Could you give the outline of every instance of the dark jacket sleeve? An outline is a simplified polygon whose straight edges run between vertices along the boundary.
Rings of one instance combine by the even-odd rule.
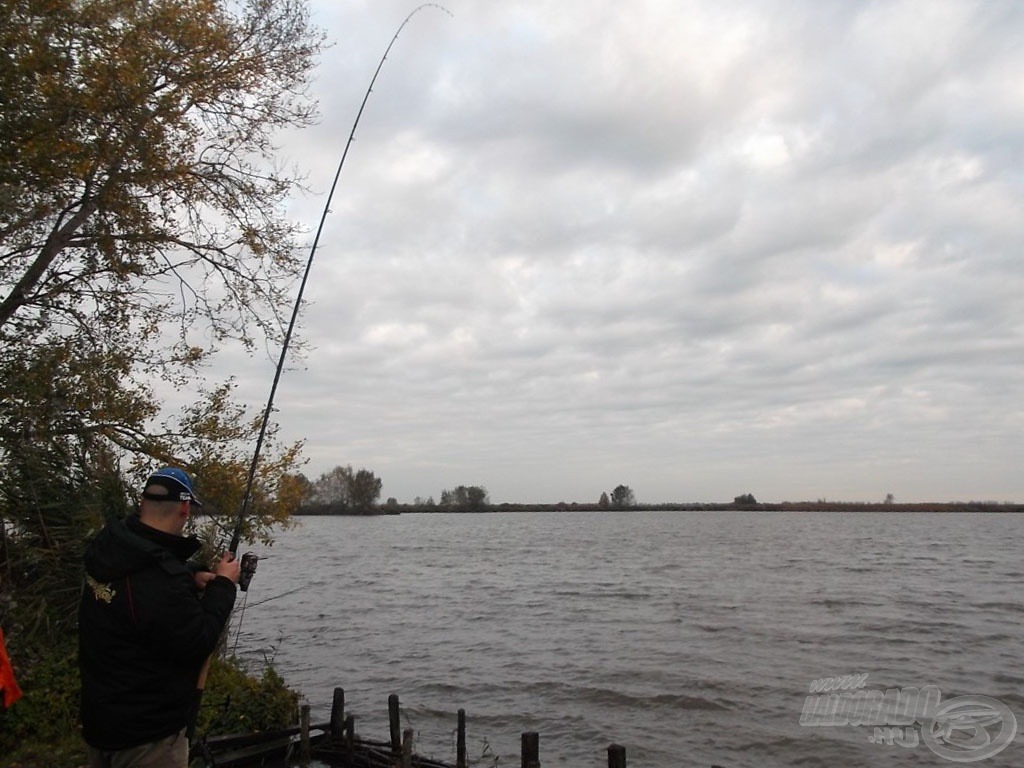
[[[236,596],[236,587],[228,578],[218,577],[210,582],[201,596],[195,588],[193,576],[184,570],[173,575],[164,573],[164,581],[153,585],[155,596],[150,594],[140,607],[140,620],[155,649],[170,659],[193,661],[205,658],[213,652],[228,621]]]

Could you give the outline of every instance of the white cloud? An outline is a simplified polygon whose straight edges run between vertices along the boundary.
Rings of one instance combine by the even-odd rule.
[[[312,475],[341,463],[369,467],[384,479],[384,495],[410,501],[461,484],[485,484],[495,501],[589,501],[622,482],[647,501],[730,499],[743,491],[768,500],[808,498],[915,499],[1023,498],[1020,384],[1024,370],[1024,324],[1020,163],[1024,157],[1021,29],[1024,7],[1015,2],[954,0],[883,3],[811,2],[470,2],[418,12],[398,40],[369,99],[324,230],[300,332],[312,351],[281,383],[278,414],[286,436],[305,438]],[[390,0],[377,3],[315,3],[315,15],[334,41],[316,85],[325,119],[318,127],[284,141],[283,154],[307,170],[314,195],[295,201],[292,214],[313,229],[368,79],[408,7]],[[248,376],[241,389],[258,408],[273,371]]]

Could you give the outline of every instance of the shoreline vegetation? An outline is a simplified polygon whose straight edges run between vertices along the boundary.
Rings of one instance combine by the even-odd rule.
[[[312,481],[301,473],[294,478],[301,500],[292,512],[293,516],[362,516],[413,513],[566,512],[608,512],[668,511],[703,512],[751,511],[768,512],[846,512],[925,513],[948,512],[963,513],[1024,512],[1024,503],[986,499],[982,500],[934,502],[898,502],[890,492],[880,501],[842,501],[823,498],[801,501],[759,502],[752,492],[743,493],[726,502],[649,502],[638,500],[634,490],[621,483],[609,492],[601,492],[597,500],[592,502],[492,503],[487,489],[479,485],[464,485],[443,489],[437,501],[432,497],[415,497],[411,503],[401,503],[393,496],[381,503],[383,481],[370,469],[339,465]]]
[[[479,514],[495,512],[599,512],[612,511],[626,513],[645,511],[692,511],[715,512],[745,511],[782,512],[867,512],[902,513],[1024,513],[1024,504],[992,501],[899,503],[891,502],[844,502],[819,500],[815,501],[767,503],[716,503],[684,502],[651,504],[637,503],[627,507],[607,507],[597,503],[569,503],[565,502],[536,504],[514,503],[487,504],[472,508],[462,506],[424,503],[416,504],[389,503],[359,510],[340,504],[319,504],[302,506],[292,515],[297,516],[363,516],[416,513],[474,513]]]

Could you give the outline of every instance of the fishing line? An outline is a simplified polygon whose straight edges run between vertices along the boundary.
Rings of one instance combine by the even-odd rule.
[[[429,7],[438,9],[454,18],[453,14],[445,7],[432,3],[425,3],[414,9],[399,26],[379,62],[362,100],[336,171],[313,241],[285,335],[266,407],[263,414],[261,425],[249,470],[240,512],[228,550],[236,555],[240,541],[242,530],[252,499],[252,491],[260,455],[268,426],[278,385],[281,377],[291,339],[314,258],[335,191],[358,125],[374,85],[388,55],[404,28],[419,11]]]
[[[233,647],[232,648],[232,656],[237,656],[237,647],[239,639],[241,626],[243,621],[248,600],[248,593],[247,589],[244,593],[243,602],[236,626],[236,634]]]
[[[303,585],[282,593],[253,603],[254,608],[269,602],[294,594],[307,588],[308,584]]]
[[[246,591],[239,617],[236,626],[236,634],[232,650],[232,656],[237,655],[237,650],[240,634],[241,625],[243,621],[248,601],[248,594]],[[308,583],[274,596],[253,603],[253,608],[278,599],[289,596],[303,590],[308,588]]]

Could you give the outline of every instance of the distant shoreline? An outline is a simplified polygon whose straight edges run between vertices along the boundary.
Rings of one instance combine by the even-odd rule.
[[[295,511],[295,516],[366,516],[375,515],[448,513],[481,514],[497,512],[619,512],[624,514],[643,511],[692,511],[715,512],[745,511],[782,512],[871,512],[896,513],[1024,513],[1024,504],[1003,502],[887,503],[845,502],[818,501],[744,504],[730,503],[683,503],[637,504],[625,509],[611,509],[592,503],[585,504],[560,502],[552,504],[527,504],[511,503],[491,504],[479,509],[466,509],[427,505],[398,504],[376,507],[368,511],[354,511],[329,505]]]

